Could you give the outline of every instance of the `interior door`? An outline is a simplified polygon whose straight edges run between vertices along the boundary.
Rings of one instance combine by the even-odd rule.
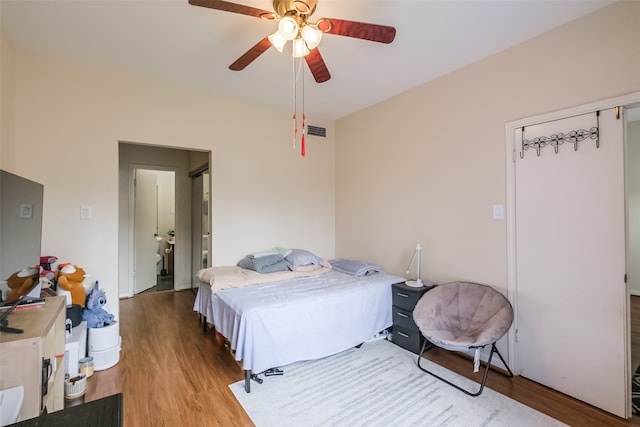
[[[209,249],[210,245],[209,214],[209,179],[208,168],[192,177],[192,279],[191,281],[193,289],[193,284],[198,283],[197,275],[200,270],[209,266]]]
[[[156,257],[158,242],[155,237],[157,230],[157,208],[158,202],[156,173],[154,171],[137,169],[135,181],[134,208],[134,290],[135,294],[145,291],[157,284],[157,276]]]
[[[577,151],[571,142],[559,145],[557,155],[552,144],[542,148],[538,156],[534,148],[524,151],[521,159],[521,145],[516,142],[515,170],[516,276],[516,364],[521,375],[622,417],[628,414],[630,378],[628,363],[627,292],[625,282],[625,225],[623,120],[617,120],[612,109],[600,112],[599,118],[593,113],[533,126],[526,127],[524,133],[526,139],[591,128],[599,123],[599,149],[592,138],[577,143]],[[517,134],[516,141],[523,140]]]

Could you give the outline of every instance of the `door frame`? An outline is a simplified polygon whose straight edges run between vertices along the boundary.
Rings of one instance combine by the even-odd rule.
[[[135,282],[134,278],[135,260],[135,244],[134,240],[135,232],[134,228],[135,224],[135,186],[134,182],[135,178],[135,171],[138,169],[161,171],[169,171],[174,172],[174,181],[177,181],[177,176],[179,169],[175,167],[133,163],[129,164],[128,175],[128,196],[129,200],[128,221],[128,240],[127,244],[128,250],[127,287],[127,297],[133,297],[135,294]],[[176,217],[177,217],[179,208],[177,202],[175,203]],[[175,271],[174,276],[175,279]]]
[[[635,93],[603,100],[566,109],[513,121],[507,123],[505,128],[506,136],[506,209],[507,215],[506,219],[507,233],[507,280],[508,298],[514,308],[514,327],[509,330],[509,362],[515,374],[520,374],[522,369],[518,364],[516,340],[518,306],[517,305],[517,282],[516,267],[517,263],[516,250],[516,221],[515,202],[516,198],[515,173],[515,157],[517,153],[517,147],[516,130],[525,127],[606,109],[614,108],[618,106],[624,107],[640,103],[640,91]],[[630,336],[630,324],[629,303],[627,298],[625,313],[626,322],[622,327],[626,336],[625,345],[625,356],[626,364],[625,369],[629,374],[629,381],[625,391],[627,403],[627,418],[631,417]]]
[[[211,230],[211,179],[210,162],[208,162],[190,172],[189,175],[191,183],[191,203],[192,207],[191,214],[191,232],[192,236],[191,251],[191,290],[195,292],[194,284],[197,280],[196,274],[200,269],[212,266],[211,247],[212,247]],[[202,227],[202,209],[204,208],[202,196],[205,183],[209,192],[206,206],[208,219],[207,235],[208,235],[206,248],[202,248]],[[207,266],[202,266],[202,250],[207,249]],[[197,177],[201,177],[201,185],[196,187],[195,183]],[[194,194],[196,189],[201,190],[198,195]]]

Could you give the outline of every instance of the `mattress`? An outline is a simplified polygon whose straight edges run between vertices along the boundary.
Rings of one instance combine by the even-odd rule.
[[[193,309],[206,316],[207,321],[214,324],[217,330],[228,339],[238,361],[242,361],[243,368],[258,373],[270,368],[281,367],[296,361],[317,359],[337,353],[362,343],[392,325],[392,298],[391,285],[406,280],[402,277],[381,273],[358,277],[332,270],[322,275],[254,285],[248,287],[226,289],[212,294],[209,284],[201,284]]]

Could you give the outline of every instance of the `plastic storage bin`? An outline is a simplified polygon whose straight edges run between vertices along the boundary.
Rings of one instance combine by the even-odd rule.
[[[118,343],[117,345],[107,349],[99,351],[90,351],[89,354],[93,358],[94,366],[94,370],[98,371],[101,370],[107,369],[113,366],[118,363],[119,359],[120,348],[120,337],[118,337]]]
[[[79,360],[86,356],[87,331],[86,322],[82,321],[78,326],[72,328],[71,335],[66,335],[65,350],[65,373],[73,377],[79,374]]]
[[[120,350],[121,340],[119,333],[119,325],[117,321],[114,322],[102,328],[89,328],[88,341],[88,355],[93,357],[94,367],[96,371],[107,369],[118,363]]]

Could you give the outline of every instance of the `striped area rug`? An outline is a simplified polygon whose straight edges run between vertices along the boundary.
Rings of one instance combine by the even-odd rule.
[[[640,368],[639,366],[633,376],[632,383],[632,411],[634,416],[640,416]]]
[[[231,390],[257,427],[318,426],[394,426],[398,427],[409,426],[565,426],[559,421],[487,388],[480,397],[470,397],[423,372],[416,365],[416,355],[384,340],[365,343],[359,350],[355,348],[320,360],[300,362],[283,367],[284,375],[264,377],[262,385],[252,381],[250,394],[245,393],[242,382],[230,384]],[[429,368],[446,377],[456,375],[426,360]],[[468,380],[455,376],[466,385],[475,384]]]

